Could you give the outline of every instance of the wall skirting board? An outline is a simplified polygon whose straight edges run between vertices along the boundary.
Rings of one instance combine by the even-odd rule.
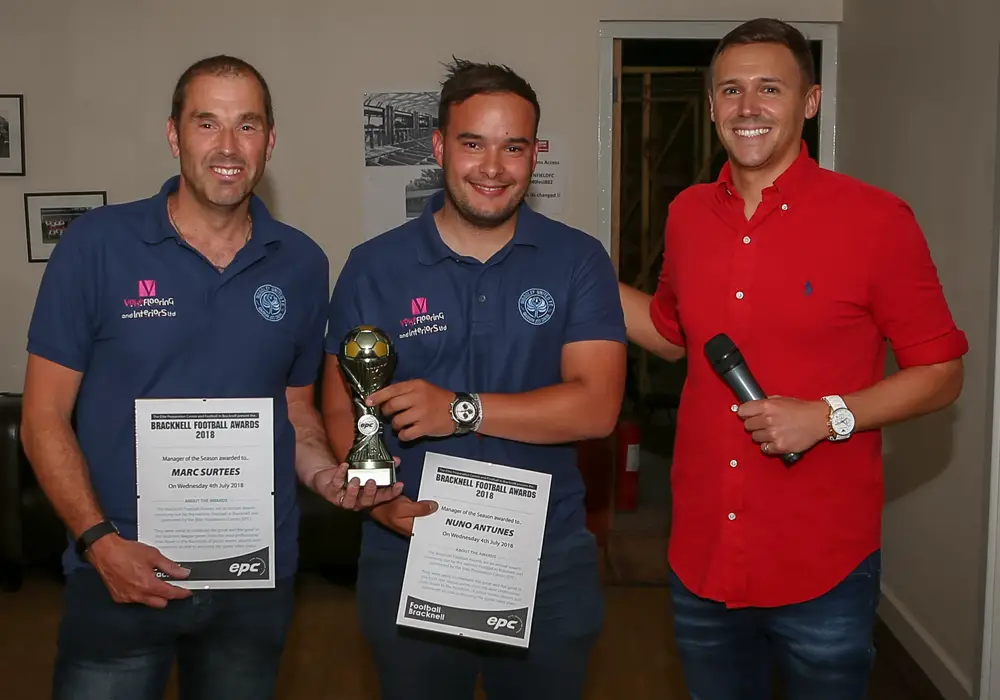
[[[954,661],[885,583],[881,585],[882,599],[878,613],[885,626],[901,647],[901,651],[912,659],[914,669],[899,668],[916,687],[922,685],[921,680],[912,676],[922,673],[945,700],[973,700],[973,684],[971,679],[959,669]],[[931,687],[920,693],[921,700],[929,700],[937,694]],[[907,665],[905,660],[890,659],[897,667]],[[887,650],[892,656],[892,650]]]

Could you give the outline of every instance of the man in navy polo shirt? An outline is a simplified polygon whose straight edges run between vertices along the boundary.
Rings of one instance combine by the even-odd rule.
[[[324,417],[338,457],[345,455],[353,440],[353,410],[334,357],[345,334],[357,324],[374,324],[391,333],[399,355],[393,383],[371,397],[393,421],[387,439],[391,451],[400,457],[404,494],[373,509],[365,527],[357,591],[361,627],[374,652],[383,699],[471,700],[480,670],[490,698],[580,698],[589,654],[603,621],[603,599],[598,578],[595,541],[585,528],[584,488],[572,442],[609,435],[618,419],[624,386],[625,333],[614,268],[597,239],[536,213],[522,203],[535,166],[539,106],[533,89],[506,67],[457,62],[442,89],[433,153],[444,171],[445,191],[434,196],[421,216],[352,250],[331,296],[324,389]],[[419,638],[397,630],[395,621],[413,518],[433,512],[435,504],[416,501],[425,451],[429,451],[550,473],[552,478],[530,650],[524,655],[470,646],[449,640]],[[458,396],[477,406],[479,416],[460,426],[451,409]]]
[[[270,93],[260,73],[241,60],[221,55],[196,63],[180,77],[166,134],[181,171],[149,199],[96,209],[74,221],[53,253],[43,277],[29,331],[22,432],[24,447],[41,484],[75,541],[64,557],[67,581],[52,695],[58,700],[140,700],[161,698],[175,657],[179,664],[180,698],[271,698],[293,605],[292,579],[297,563],[296,478],[333,502],[352,509],[374,503],[374,484],[359,498],[357,482],[344,489],[345,465],[335,466],[313,398],[313,387],[322,359],[328,287],[328,261],[322,250],[303,233],[273,219],[253,192],[274,146],[275,135]],[[184,579],[188,572],[137,538],[135,402],[138,398],[269,398],[273,400],[275,555],[275,588],[192,592],[158,579],[153,569]]]

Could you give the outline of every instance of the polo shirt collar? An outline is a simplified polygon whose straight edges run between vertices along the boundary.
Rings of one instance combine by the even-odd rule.
[[[763,192],[775,191],[784,197],[793,197],[806,189],[812,178],[819,169],[818,163],[810,156],[806,142],[802,140],[797,158],[792,163],[775,181],[772,187],[766,188]],[[720,195],[726,195],[729,191],[736,192],[732,180],[731,165],[728,159],[720,171],[717,181],[718,190]]]
[[[461,257],[448,247],[441,238],[433,215],[444,206],[445,191],[441,190],[430,197],[418,221],[419,233],[417,256],[419,262],[425,265],[433,265],[447,259],[460,259]],[[538,215],[523,200],[518,209],[517,220],[513,239],[504,247],[515,246],[526,246],[537,247],[540,241],[536,219]]]
[[[143,238],[147,243],[155,244],[171,238],[180,240],[177,233],[170,221],[167,212],[167,197],[179,189],[180,175],[175,175],[165,182],[158,193],[152,197],[154,224],[147,227],[143,232]],[[253,234],[252,239],[263,245],[280,240],[278,229],[272,216],[264,203],[255,193],[250,196],[249,211],[253,221]]]

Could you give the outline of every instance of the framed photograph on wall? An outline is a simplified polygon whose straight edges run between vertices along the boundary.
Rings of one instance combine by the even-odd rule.
[[[67,227],[75,219],[90,210],[107,204],[107,193],[103,191],[86,192],[44,193],[28,193],[24,194],[28,256],[28,262],[46,262]]]
[[[23,95],[0,95],[0,176],[25,176],[24,116]]]

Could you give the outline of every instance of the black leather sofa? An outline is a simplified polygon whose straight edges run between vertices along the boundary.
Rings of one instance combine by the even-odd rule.
[[[38,484],[20,443],[21,399],[20,394],[0,393],[0,590],[18,591],[25,571],[33,570],[61,577],[61,555],[66,545],[65,530]],[[300,485],[299,498],[302,515],[300,531],[300,557],[302,570],[316,572],[339,584],[350,585],[354,583],[361,538],[361,514],[340,510]]]

